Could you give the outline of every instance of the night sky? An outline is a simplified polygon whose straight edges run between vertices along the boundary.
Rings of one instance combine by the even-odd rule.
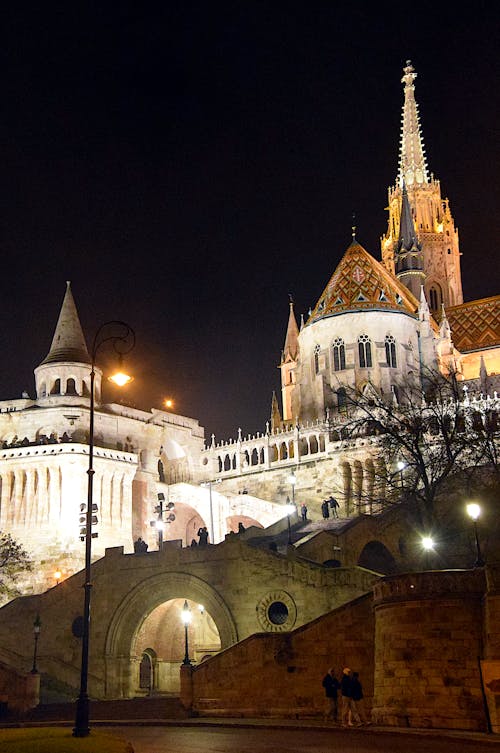
[[[66,282],[70,281],[88,343],[99,325],[111,319],[125,319],[136,331],[137,345],[129,360],[136,377],[124,399],[139,408],[161,407],[163,397],[175,399],[175,412],[195,418],[220,440],[265,429],[273,390],[280,391],[278,364],[286,330],[289,294],[294,298],[297,317],[314,305],[350,241],[353,211],[359,243],[380,259],[380,237],[387,228],[387,189],[396,179],[403,93],[402,66],[410,58],[417,72],[416,91],[429,169],[440,180],[460,233],[465,300],[500,293],[498,266],[498,70],[499,16],[494,3],[477,2],[460,12],[455,4],[399,4],[316,2],[235,2],[228,4],[213,2],[116,3],[12,4],[2,12],[1,212],[2,306],[0,397],[6,399],[34,393],[33,370],[48,353]]]

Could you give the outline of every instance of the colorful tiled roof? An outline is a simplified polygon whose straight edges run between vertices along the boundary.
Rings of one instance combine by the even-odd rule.
[[[493,347],[500,345],[500,295],[487,298],[479,299],[446,309],[446,313],[451,330],[453,343],[459,351],[464,352]]]
[[[308,319],[308,324],[323,318],[350,311],[369,310],[389,310],[416,314],[419,303],[412,293],[392,275],[358,243],[354,240],[345,253]]]

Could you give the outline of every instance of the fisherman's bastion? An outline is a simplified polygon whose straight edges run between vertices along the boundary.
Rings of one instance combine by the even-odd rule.
[[[93,419],[92,602],[89,684],[91,698],[105,699],[178,695],[189,713],[220,715],[319,715],[324,701],[318,678],[332,665],[362,667],[366,699],[375,722],[482,730],[486,724],[500,730],[496,709],[500,698],[500,560],[489,554],[487,566],[448,570],[418,568],[406,558],[401,542],[408,534],[393,508],[385,513],[374,480],[383,458],[371,433],[352,437],[344,432],[348,394],[372,390],[398,403],[400,384],[429,370],[456,374],[465,404],[477,413],[498,413],[500,377],[500,296],[463,302],[459,238],[448,199],[442,197],[440,182],[428,171],[415,95],[416,72],[409,61],[404,67],[399,166],[395,184],[388,192],[388,226],[381,240],[380,261],[358,241],[355,229],[337,268],[325,270],[325,286],[307,317],[297,321],[292,300],[284,310],[284,346],[278,355],[282,392],[270,396],[270,414],[260,433],[249,437],[240,429],[232,442],[206,436],[198,421],[166,410],[144,411],[100,399],[104,373],[97,365],[91,382],[91,356],[78,314],[78,293],[67,283],[54,333],[47,333],[47,355],[34,369],[34,394],[0,401],[0,530],[24,545],[36,565],[21,581],[22,596],[0,608],[0,696],[10,686],[11,703],[27,694],[22,672],[30,673],[32,621],[38,614],[44,626],[38,653],[42,699],[75,697],[80,673],[82,595],[91,412]],[[182,666],[185,631],[179,617],[182,605],[190,607],[189,641],[192,663]],[[320,503],[332,494],[339,502],[338,518],[323,519]],[[198,530],[208,529],[208,546],[198,545]],[[307,520],[300,520],[300,503],[307,502]],[[137,540],[146,542],[148,551],[139,551]]]

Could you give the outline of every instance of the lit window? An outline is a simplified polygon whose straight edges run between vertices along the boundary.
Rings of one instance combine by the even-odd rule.
[[[371,343],[369,337],[365,334],[361,334],[358,339],[358,343],[359,363],[361,368],[372,368],[372,362]]]
[[[391,335],[387,335],[385,339],[385,343],[386,361],[388,366],[392,368],[397,368],[396,351],[396,347],[395,338]]]
[[[342,338],[336,338],[333,343],[333,351],[334,371],[340,371],[346,369],[345,360],[345,346],[344,342]]]

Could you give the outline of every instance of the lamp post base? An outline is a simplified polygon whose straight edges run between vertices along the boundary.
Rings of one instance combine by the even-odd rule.
[[[85,737],[90,734],[89,719],[89,700],[88,696],[80,696],[77,701],[75,724],[72,735],[75,737]]]

